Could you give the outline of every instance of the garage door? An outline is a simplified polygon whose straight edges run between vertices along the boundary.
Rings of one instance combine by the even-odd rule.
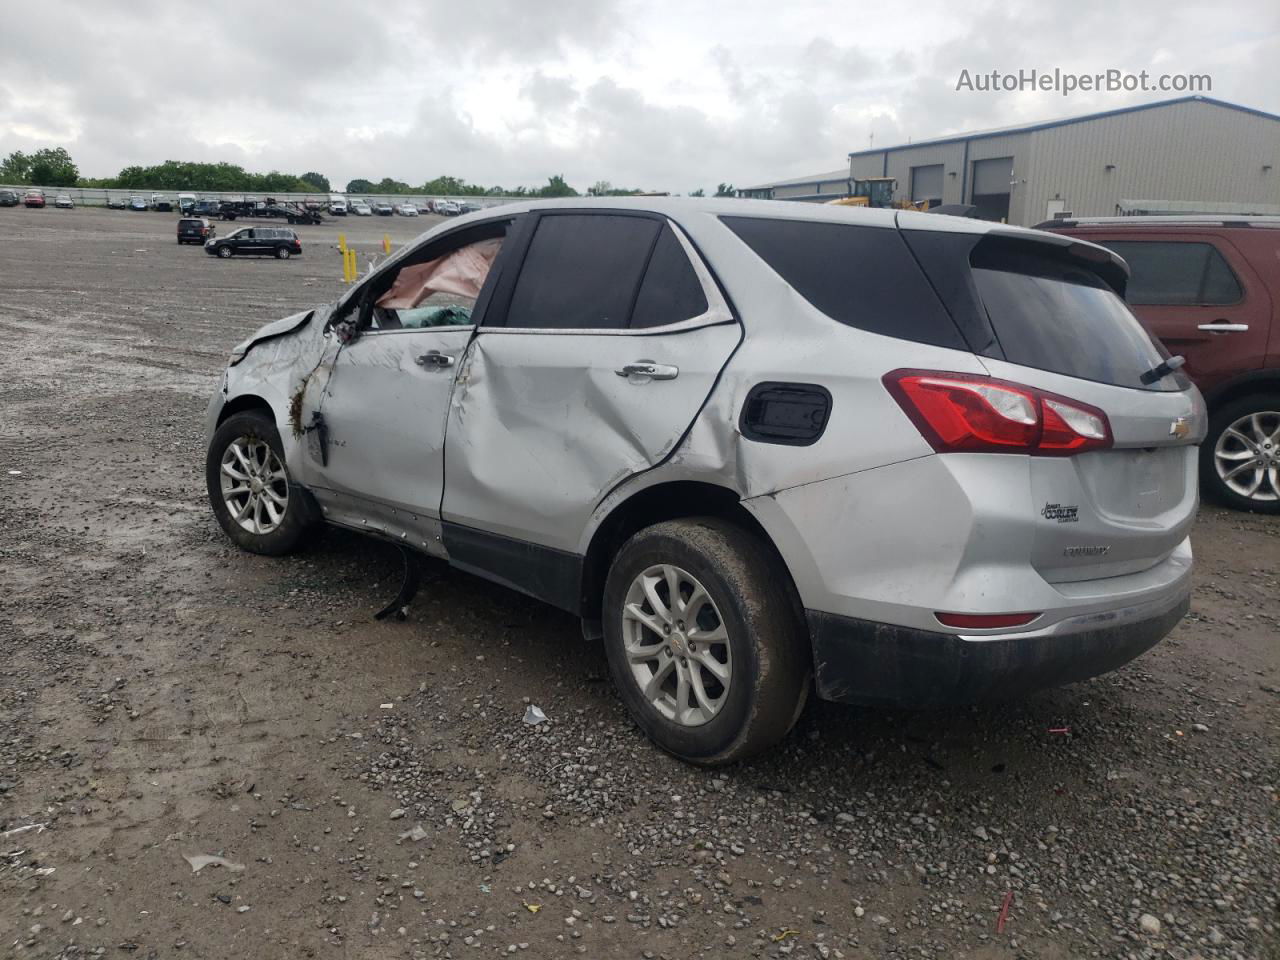
[[[944,168],[942,164],[921,166],[911,168],[911,198],[913,202],[927,201],[931,206],[941,204],[943,193],[943,186]]]
[[[1010,192],[1013,169],[1013,157],[1005,157],[975,161],[973,167],[973,181],[972,194],[979,195],[1006,194]]]

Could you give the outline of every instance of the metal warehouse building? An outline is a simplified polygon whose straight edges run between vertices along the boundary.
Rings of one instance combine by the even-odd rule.
[[[852,180],[887,176],[897,180],[895,198],[931,204],[973,204],[981,217],[1029,226],[1057,215],[1094,216],[1133,213],[1280,213],[1280,116],[1201,96],[1192,96],[1059,120],[958,135],[848,154],[849,168],[740,190],[743,197],[820,202],[852,194]]]

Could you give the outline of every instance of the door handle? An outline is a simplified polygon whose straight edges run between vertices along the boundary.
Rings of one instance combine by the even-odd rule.
[[[456,359],[452,356],[443,354],[436,350],[431,350],[426,353],[418,356],[415,361],[418,365],[428,368],[446,368],[452,366]]]
[[[1232,323],[1221,320],[1212,322],[1198,325],[1198,330],[1213,333],[1230,333],[1247,332],[1250,325],[1241,323]]]
[[[644,359],[625,365],[615,371],[618,376],[645,378],[655,380],[669,380],[674,379],[678,376],[679,370],[676,366],[657,363],[651,360]]]

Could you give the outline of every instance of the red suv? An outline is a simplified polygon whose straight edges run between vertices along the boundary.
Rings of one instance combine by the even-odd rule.
[[[1038,227],[1083,238],[1110,248],[1126,260],[1132,272],[1125,297],[1140,320],[1164,342],[1171,354],[1185,356],[1185,371],[1205,395],[1211,420],[1200,458],[1202,490],[1219,501],[1241,509],[1280,514],[1280,217],[1132,217],[1057,220]]]

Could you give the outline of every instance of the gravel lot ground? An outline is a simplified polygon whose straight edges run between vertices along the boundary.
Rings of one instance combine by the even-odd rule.
[[[236,553],[220,533],[204,501],[202,415],[230,346],[261,323],[339,294],[338,230],[371,255],[385,230],[402,243],[433,220],[355,220],[302,228],[303,258],[218,260],[174,243],[174,216],[101,210],[37,211],[0,210],[0,875],[0,948],[10,957],[374,958],[519,956],[923,958],[1280,957],[1280,590],[1280,520],[1204,508],[1194,534],[1199,567],[1192,614],[1163,645],[1113,675],[1006,705],[911,714],[814,704],[783,748],[755,763],[713,773],[686,767],[653,750],[630,723],[611,689],[603,656],[565,615],[460,573],[424,589],[405,624],[371,620],[398,587],[399,563],[392,548],[337,531],[283,561]],[[527,702],[539,705],[551,720],[538,728],[520,722]],[[221,855],[237,866],[190,866],[194,855]]]

